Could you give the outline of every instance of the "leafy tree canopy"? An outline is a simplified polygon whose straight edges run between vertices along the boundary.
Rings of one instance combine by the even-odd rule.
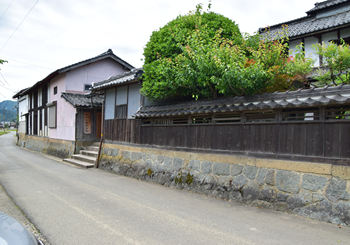
[[[338,45],[333,42],[327,44],[323,43],[322,44],[312,45],[318,55],[322,56],[323,63],[327,68],[326,70],[321,68],[318,70],[318,74],[315,78],[319,81],[319,85],[329,85],[346,84],[350,84],[350,48],[349,44],[346,44],[341,38],[341,43],[342,44]]]
[[[201,3],[196,6],[196,11],[191,11],[186,15],[180,15],[175,19],[171,21],[157,31],[154,31],[144,49],[144,58],[145,56],[144,64],[149,64],[155,61],[159,58],[174,58],[183,52],[179,44],[184,45],[187,41],[187,37],[195,30],[201,30],[205,29],[208,33],[209,37],[213,38],[219,29],[223,29],[221,35],[224,37],[235,40],[240,41],[242,36],[237,25],[230,19],[222,15],[212,12],[203,12]],[[176,36],[173,35],[176,31]]]
[[[215,98],[219,96],[251,95],[256,93],[269,91],[276,84],[284,90],[283,86],[289,86],[295,77],[303,78],[304,74],[311,71],[313,60],[305,57],[301,47],[295,57],[288,57],[288,40],[287,35],[283,35],[279,40],[272,40],[267,37],[263,39],[258,35],[251,36],[246,34],[243,38],[237,27],[233,22],[235,32],[224,30],[225,26],[215,26],[210,22],[204,22],[204,16],[213,15],[220,19],[225,17],[212,13],[203,13],[197,5],[197,11],[181,16],[174,20],[176,24],[167,25],[158,32],[154,32],[148,45],[145,49],[144,80],[143,87],[141,91],[145,96],[152,100],[163,99],[180,96],[191,96],[197,98]],[[158,36],[160,31],[163,35],[157,44],[162,47],[154,52],[151,47],[152,37]],[[162,44],[161,40],[170,41]],[[152,51],[152,55],[148,55]]]

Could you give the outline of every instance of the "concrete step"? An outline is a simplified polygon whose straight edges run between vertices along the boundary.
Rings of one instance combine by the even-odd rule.
[[[80,154],[75,154],[71,156],[73,157],[71,158],[81,161],[85,161],[85,162],[94,164],[96,160],[96,157],[93,157]]]
[[[94,166],[94,164],[85,162],[84,161],[80,161],[76,159],[63,159],[63,161],[74,165],[78,166],[82,168],[93,168]]]
[[[99,147],[100,143],[101,142],[93,142],[92,146],[96,146]]]
[[[97,152],[95,151],[84,150],[80,150],[80,154],[93,157],[97,158],[98,154],[98,150]]]
[[[90,146],[86,147],[86,150],[91,151],[93,151],[98,152],[99,148],[99,146]]]

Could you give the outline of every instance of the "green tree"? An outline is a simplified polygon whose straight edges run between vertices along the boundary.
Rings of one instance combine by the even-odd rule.
[[[327,67],[326,70],[319,68],[318,74],[315,79],[319,80],[321,85],[330,84],[336,85],[341,83],[346,84],[350,84],[350,46],[343,41],[345,40],[341,40],[341,44],[339,46],[333,42],[327,44],[321,43],[323,44],[312,45],[318,55],[322,56],[323,61],[323,65]]]
[[[183,52],[179,46],[179,44],[185,45],[187,38],[194,30],[198,29],[201,30],[205,28],[210,37],[214,37],[218,29],[223,29],[221,36],[239,41],[242,36],[237,25],[230,19],[222,15],[212,12],[203,12],[202,4],[198,4],[196,7],[196,11],[191,11],[186,15],[180,15],[175,19],[165,25],[158,30],[153,32],[148,43],[146,45],[143,53],[145,58],[144,63],[146,65],[151,63],[160,58],[174,58]],[[176,29],[176,36],[174,36],[174,32]],[[208,7],[210,8],[210,3]]]
[[[177,53],[166,56],[158,55],[158,58],[144,66],[145,71],[143,87],[141,91],[145,96],[152,100],[162,99],[179,96],[192,96],[198,98],[215,98],[223,96],[250,95],[261,92],[265,92],[266,88],[273,87],[276,81],[284,80],[284,84],[291,84],[292,78],[299,74],[303,74],[311,68],[313,61],[298,55],[294,58],[288,58],[286,54],[288,50],[288,40],[287,35],[283,35],[277,40],[262,37],[258,35],[248,35],[242,36],[238,30],[239,35],[231,35],[231,38],[226,36],[223,28],[218,28],[213,36],[213,29],[206,24],[200,24],[204,15],[198,10],[186,16],[185,20],[189,19],[197,23],[192,31],[186,30],[187,35],[183,36],[183,25],[172,26],[170,34],[176,45]]]

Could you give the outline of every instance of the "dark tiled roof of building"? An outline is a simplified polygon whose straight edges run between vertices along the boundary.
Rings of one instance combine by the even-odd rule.
[[[332,15],[317,18],[316,14],[310,14],[315,12],[317,10],[324,9],[328,7],[333,6],[337,4],[345,2],[349,2],[349,0],[338,0],[334,1],[327,1],[323,2],[318,5],[313,9],[307,12],[309,15],[307,16],[289,21],[271,26],[267,30],[269,30],[272,39],[278,39],[282,30],[282,26],[287,25],[288,35],[291,38],[295,37],[302,36],[312,33],[317,33],[325,31],[329,31],[333,29],[348,25],[350,24],[350,12],[347,8],[342,12],[338,12]],[[267,31],[266,28],[259,28],[259,33],[263,33]]]
[[[272,38],[277,38],[279,37],[278,33],[282,31],[282,25],[288,25],[288,35],[290,38],[307,34],[311,33],[320,32],[324,30],[330,30],[333,28],[339,27],[350,23],[350,11],[346,12],[339,14],[335,15],[317,19],[313,16],[297,19],[291,22],[282,23],[277,26],[270,27],[270,34]],[[265,29],[260,29],[260,33],[262,33],[266,30]]]
[[[92,84],[91,90],[93,91],[97,91],[99,90],[108,88],[117,85],[133,82],[139,80],[139,79],[142,75],[144,72],[141,67],[136,69],[132,69],[131,71],[127,72],[114,76],[112,76],[106,80]]]
[[[62,68],[58,70],[60,73],[63,72],[70,70],[83,65],[96,61],[100,59],[105,59],[103,58],[109,57],[115,60],[120,64],[124,66],[129,69],[133,69],[134,67],[119,57],[115,55],[111,49],[108,49],[107,51],[95,57],[79,62],[76,63]]]
[[[30,87],[23,89],[18,92],[14,95],[13,96],[12,98],[15,99],[20,97],[22,93],[26,91],[26,90],[30,88]]]
[[[326,0],[328,1],[319,2],[315,3],[315,7],[305,13],[310,13],[316,11],[333,6],[344,2],[346,2],[349,0]]]
[[[197,114],[220,113],[235,112],[253,110],[285,108],[295,108],[310,107],[322,105],[331,105],[346,104],[350,105],[350,85],[343,85],[343,86],[319,88],[307,89],[300,89],[296,91],[278,92],[252,96],[241,96],[219,99],[187,102],[168,105],[154,106],[143,106],[135,113],[134,118],[141,118],[174,116]]]
[[[86,65],[90,64],[90,63],[98,61],[103,59],[110,58],[114,60],[120,64],[128,69],[133,69],[134,67],[114,54],[112,50],[108,49],[107,51],[95,57],[79,62],[73,64],[59,69],[51,73],[46,77],[21,93],[17,95],[17,97],[28,93],[40,85],[50,80],[58,75],[58,74],[69,71],[76,68]]]
[[[96,95],[91,97],[91,95],[84,94],[70,93],[65,93],[65,92],[61,94],[61,97],[65,99],[65,100],[76,108],[79,107],[86,107],[101,108],[104,100],[103,96],[100,96]]]

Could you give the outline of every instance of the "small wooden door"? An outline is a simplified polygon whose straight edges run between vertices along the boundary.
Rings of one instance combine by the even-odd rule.
[[[102,119],[102,114],[101,112],[97,112],[96,125],[96,138],[100,139],[101,138],[101,134],[102,130],[101,131]]]

